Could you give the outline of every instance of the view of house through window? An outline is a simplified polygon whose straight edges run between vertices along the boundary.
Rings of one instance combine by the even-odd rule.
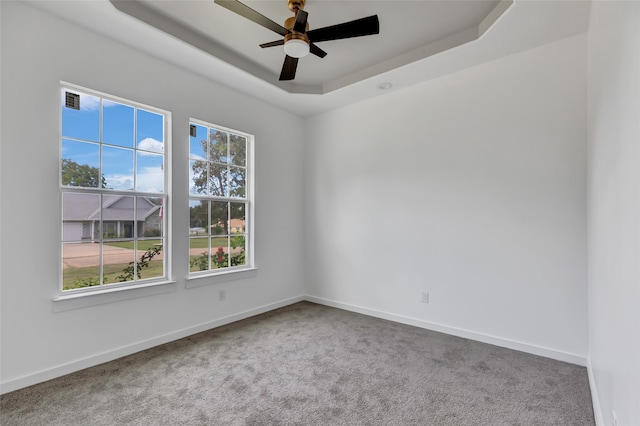
[[[135,283],[139,281],[165,281],[167,276],[165,264],[168,260],[163,249],[166,245],[164,206],[167,200],[165,147],[168,142],[166,136],[168,113],[154,108],[69,86],[62,86],[60,181],[62,208],[62,287],[64,291]]]
[[[189,272],[194,273],[218,271],[251,266],[249,248],[251,235],[249,227],[250,198],[248,192],[250,174],[247,154],[250,146],[251,136],[244,133],[193,120],[190,124],[190,198],[189,202],[190,220],[190,258]]]

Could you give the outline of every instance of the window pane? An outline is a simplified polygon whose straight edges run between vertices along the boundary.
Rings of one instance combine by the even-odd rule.
[[[210,129],[210,133],[209,138],[210,142],[209,147],[209,161],[227,164],[227,147],[228,133],[226,132],[219,131],[215,129]]]
[[[229,196],[237,198],[246,198],[246,169],[242,168],[234,167],[229,167]]]
[[[75,141],[66,139],[62,139],[62,158],[71,160],[79,164],[97,168],[99,167],[99,144]]]
[[[134,201],[135,197],[131,196],[109,195],[104,195],[102,205],[103,239],[132,239],[134,236],[134,224],[135,218]]]
[[[209,242],[209,238],[190,238],[190,272],[194,272],[198,271],[209,270],[209,259],[210,259],[208,246]]]
[[[100,244],[96,244],[89,242],[84,243],[62,243],[62,260],[63,290],[68,290],[78,288],[90,287],[100,285]]]
[[[92,167],[87,164],[81,164],[70,158],[63,158],[60,164],[60,182],[65,186],[74,186],[86,188],[93,188],[104,187],[105,183],[104,180],[100,179],[100,170],[96,167]]]
[[[121,146],[129,148],[133,148],[134,138],[134,108],[115,102],[103,100],[103,134],[102,139],[104,143]]]
[[[210,226],[211,230],[211,234],[216,235],[229,235],[228,224],[228,202],[211,201],[211,221]]]
[[[247,141],[246,137],[241,136],[232,134],[231,133],[230,138],[229,161],[231,165],[246,167],[246,145]]]
[[[241,266],[246,264],[246,238],[245,234],[240,234],[238,235],[233,235],[230,237],[231,259],[231,266]]]
[[[136,210],[137,237],[151,238],[164,236],[163,229],[163,217],[164,211],[163,206],[164,202],[163,198],[137,197]]]
[[[228,237],[215,237],[211,239],[211,248],[212,252],[211,265],[211,269],[216,269],[228,267],[228,262],[229,242]]]
[[[78,241],[93,241],[94,229],[98,228],[100,219],[100,196],[96,194],[64,193],[62,200],[63,238],[63,242]]]
[[[195,125],[196,131],[196,136],[190,136],[190,158],[196,160],[207,160],[207,128],[199,125]]]
[[[209,235],[209,201],[194,200],[190,200],[189,204],[190,212],[190,236],[205,236]]]
[[[138,148],[158,152],[163,152],[164,132],[164,117],[161,115],[141,109],[137,109],[137,128],[136,139]],[[153,149],[149,149],[149,147],[153,147]]]
[[[62,185],[67,186],[97,188],[101,185],[99,166],[99,144],[80,142],[63,139],[62,144],[61,177],[61,181]]]
[[[163,143],[159,141],[152,138],[146,138],[139,142],[138,147],[139,150],[159,153],[163,153],[164,148],[163,147]]]
[[[193,159],[190,163],[190,184],[189,193],[192,195],[207,195],[208,181],[207,177],[208,165],[206,161],[199,160],[193,161]]]
[[[62,136],[66,137],[98,142],[100,138],[100,98],[98,97],[72,91],[68,89],[63,89],[62,94]],[[80,95],[80,110],[66,107],[64,101],[66,92],[76,93]]]
[[[136,190],[143,192],[151,192],[160,193],[164,192],[164,167],[163,163],[164,159],[163,155],[152,154],[138,151],[137,155],[136,174]]]
[[[222,197],[228,195],[228,184],[227,180],[228,174],[228,166],[214,163],[209,163],[209,196],[215,196]]]
[[[103,176],[106,182],[106,188],[118,190],[134,190],[133,180],[134,152],[133,150],[112,147],[106,146],[102,146],[102,170]]]
[[[162,240],[158,239],[159,240],[146,240],[138,242],[137,259],[137,272],[136,279],[145,279],[156,278],[164,276],[163,253],[163,247]]]
[[[229,233],[232,234],[245,233],[245,213],[246,207],[244,203],[230,203],[230,226]]]
[[[231,254],[230,261],[231,266],[241,266],[246,264],[246,230],[245,226],[246,214],[246,203],[230,203],[230,250]]]
[[[134,241],[112,241],[106,241],[103,245],[103,252],[104,284],[111,284],[132,281],[134,280],[134,263],[135,258]]]

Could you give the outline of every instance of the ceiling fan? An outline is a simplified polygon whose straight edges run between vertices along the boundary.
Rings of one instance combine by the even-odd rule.
[[[285,57],[279,80],[294,80],[299,59],[311,53],[323,59],[328,54],[314,43],[326,41],[350,38],[371,35],[379,33],[379,21],[377,15],[367,17],[331,26],[310,30],[307,20],[308,14],[304,9],[306,0],[287,0],[288,6],[295,16],[288,18],[282,26],[236,0],[214,0],[215,3],[235,13],[281,35],[283,39],[261,44],[260,47],[264,48],[284,45]]]

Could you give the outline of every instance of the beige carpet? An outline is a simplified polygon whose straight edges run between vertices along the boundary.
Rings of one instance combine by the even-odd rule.
[[[4,395],[0,399],[0,417],[2,425],[386,425],[594,425],[586,368],[315,304],[304,302],[164,345],[44,383]]]

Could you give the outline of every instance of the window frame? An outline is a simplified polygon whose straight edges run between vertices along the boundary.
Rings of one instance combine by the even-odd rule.
[[[77,85],[61,81],[59,85],[61,100],[59,107],[58,167],[59,217],[59,264],[58,295],[54,298],[54,302],[64,302],[57,304],[55,311],[73,309],[103,303],[124,298],[161,293],[175,290],[175,281],[171,281],[172,273],[172,259],[171,252],[172,230],[170,217],[172,194],[172,116],[170,111]],[[64,290],[63,266],[64,256],[63,247],[65,243],[63,205],[64,194],[84,194],[97,195],[101,198],[105,195],[136,197],[162,198],[160,225],[163,230],[159,238],[162,238],[163,272],[162,276],[115,283],[102,283],[98,285]],[[99,151],[102,146],[113,146],[103,140],[104,126],[102,104],[106,101],[123,105],[162,116],[163,146],[162,153],[163,187],[162,192],[140,190],[136,188],[129,190],[88,187],[64,186],[62,180],[63,140],[82,141],[84,140],[63,134],[63,110],[65,106],[65,95],[66,91],[84,94],[100,98],[99,117],[99,141],[86,141],[97,144]],[[146,152],[159,154],[159,152],[140,149],[134,129],[134,139],[130,148],[137,163],[139,153]],[[153,237],[146,237],[140,232],[129,237],[136,247],[138,242]],[[83,296],[109,295],[100,300],[78,302]],[[100,252],[105,241],[103,229],[99,236]],[[98,263],[101,280],[104,263],[101,257]],[[127,292],[127,296],[120,294],[122,290],[137,290],[132,292]],[[137,168],[132,171],[136,180],[139,172]],[[100,217],[99,223],[109,222]],[[102,162],[99,167],[102,180]]]
[[[241,198],[228,196],[196,195],[191,193],[192,181],[189,177],[187,189],[188,193],[187,206],[190,210],[191,200],[210,201],[216,201],[232,203],[245,203],[245,264],[237,266],[229,265],[223,268],[191,271],[190,253],[192,236],[188,235],[187,251],[188,249],[187,280],[186,287],[191,288],[239,279],[255,275],[255,225],[255,163],[254,158],[255,136],[252,134],[191,117],[189,121],[189,129],[194,125],[206,127],[208,136],[211,129],[246,138],[245,197]],[[190,142],[186,160],[188,165],[189,174],[191,172],[191,155]],[[187,218],[189,231],[191,228],[190,213]],[[213,256],[213,248],[209,246],[209,255]],[[208,232],[209,240],[213,236],[212,232]],[[206,282],[201,278],[207,278]]]

